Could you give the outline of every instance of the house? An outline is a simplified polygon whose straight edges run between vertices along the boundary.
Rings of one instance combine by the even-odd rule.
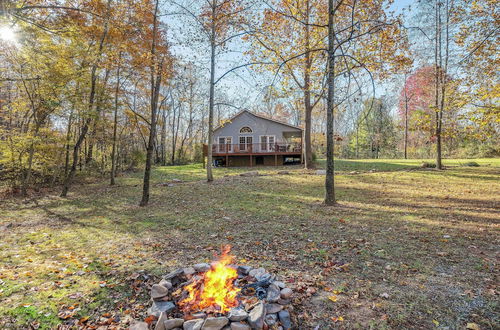
[[[302,162],[302,134],[303,130],[299,127],[295,126],[259,115],[246,110],[243,110],[235,115],[226,123],[216,128],[213,134],[213,141],[212,154],[215,165],[224,166],[233,166],[282,165],[293,162]]]

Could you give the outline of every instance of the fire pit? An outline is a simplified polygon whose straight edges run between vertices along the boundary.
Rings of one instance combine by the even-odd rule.
[[[158,330],[183,329],[188,330],[210,330],[229,329],[238,330],[261,329],[291,329],[290,315],[292,290],[263,268],[254,268],[242,265],[238,266],[233,264],[234,257],[229,254],[230,246],[224,248],[218,259],[210,264],[206,263],[197,264],[191,267],[177,269],[164,277],[159,284],[154,284],[151,290],[152,305],[148,311],[149,315],[153,315],[158,319],[154,329]]]

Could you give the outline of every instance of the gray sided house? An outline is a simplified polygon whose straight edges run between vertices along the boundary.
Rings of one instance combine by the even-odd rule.
[[[302,128],[272,119],[245,110],[240,112],[233,117],[226,123],[216,128],[213,135],[214,136],[212,152],[215,165],[222,166],[245,166],[268,165],[281,165],[292,162],[302,162]]]

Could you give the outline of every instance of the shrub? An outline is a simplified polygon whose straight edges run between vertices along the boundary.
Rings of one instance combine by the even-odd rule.
[[[146,154],[142,151],[138,150],[133,150],[128,159],[129,163],[129,169],[132,169],[141,165],[144,163],[145,163],[146,158]]]
[[[435,163],[423,162],[421,166],[423,168],[436,168],[436,164]]]

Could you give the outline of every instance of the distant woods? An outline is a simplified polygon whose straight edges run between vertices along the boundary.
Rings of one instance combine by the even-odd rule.
[[[442,157],[494,156],[499,154],[498,59],[498,7],[495,1],[420,0],[414,3],[411,11],[392,8],[380,1],[254,0],[212,0],[194,5],[188,1],[129,0],[47,1],[30,0],[1,3],[0,8],[0,31],[10,31],[0,41],[0,177],[13,192],[28,195],[30,190],[48,186],[60,187],[62,196],[66,196],[74,182],[89,176],[101,176],[114,186],[116,176],[125,171],[144,171],[144,186],[141,205],[147,205],[149,198],[149,180],[152,166],[204,162],[203,144],[211,144],[212,129],[236,112],[247,109],[304,127],[305,166],[312,169],[316,157],[371,158],[435,158],[438,168]],[[209,153],[206,179],[213,180]]]
[[[159,17],[159,2],[118,1],[117,0],[83,2],[78,6],[70,5],[66,8],[53,7],[46,3],[33,9],[25,2],[4,9],[8,16],[2,18],[1,24],[13,24],[18,41],[14,42],[1,41],[0,112],[0,126],[2,137],[0,144],[1,175],[13,190],[26,195],[27,190],[44,186],[62,185],[62,196],[66,196],[75,178],[98,174],[109,179],[110,184],[115,184],[115,176],[124,171],[141,169],[147,163],[162,165],[179,164],[201,160],[203,143],[207,136],[205,100],[206,93],[200,89],[200,68],[193,64],[176,62],[170,52],[165,29]]]

